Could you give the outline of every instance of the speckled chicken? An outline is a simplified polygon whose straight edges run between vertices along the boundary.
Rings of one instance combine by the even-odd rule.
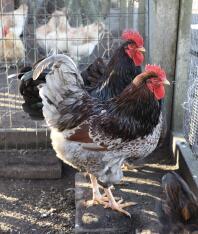
[[[52,69],[46,76],[46,83],[39,85],[39,93],[43,103],[43,113],[46,121],[51,130],[51,138],[53,147],[58,157],[68,164],[82,171],[88,172],[92,181],[93,191],[93,203],[99,203],[130,216],[130,214],[122,208],[132,204],[130,202],[122,204],[114,199],[110,188],[112,184],[118,183],[123,176],[121,166],[127,157],[145,157],[155,149],[159,139],[162,123],[161,112],[158,100],[164,97],[165,93],[164,88],[164,84],[168,82],[164,71],[158,66],[147,65],[145,71],[136,77],[123,91],[120,95],[109,100],[104,103],[97,98],[92,97],[85,89],[83,80],[73,60],[67,56],[63,55],[53,55],[40,62],[36,67],[33,74],[33,79],[37,79],[41,72],[48,67]],[[98,182],[103,186],[105,194],[104,196],[99,192]]]
[[[163,190],[165,197],[163,201],[159,204],[158,209],[158,213],[159,219],[161,223],[161,229],[160,234],[183,234],[198,233],[198,200],[194,193],[190,189],[186,182],[178,175],[174,171],[163,176],[162,180],[162,184]]]

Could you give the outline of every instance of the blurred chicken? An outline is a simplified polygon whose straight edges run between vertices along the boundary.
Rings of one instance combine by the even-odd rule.
[[[61,11],[60,11],[57,10],[52,13],[52,16],[46,24],[42,25],[36,29],[36,36],[37,42],[40,47],[44,49],[46,49],[47,45],[46,39],[48,34],[52,32],[56,32],[58,26],[60,22],[59,22],[62,17],[65,19],[67,19],[66,18],[65,14]],[[53,40],[55,39],[53,38],[52,38]]]
[[[90,55],[94,49],[98,42],[98,40],[102,34],[104,30],[104,24],[100,22],[101,23],[94,23],[86,26],[82,26],[75,28],[70,26],[66,14],[61,11],[55,11],[47,24],[40,27],[36,30],[36,37],[39,45],[42,49],[46,49],[48,53],[50,51],[68,52],[76,61],[78,57],[80,59],[82,57],[86,57]]]
[[[21,4],[18,9],[15,10],[11,12],[6,12],[1,13],[1,19],[0,17],[1,22],[1,26],[5,25],[6,26],[10,29],[10,32],[13,32],[17,37],[21,36],[22,32],[23,32],[25,23],[27,16],[28,10],[28,6],[25,4]]]
[[[0,42],[0,60],[2,61],[6,61],[10,63],[16,63],[23,59],[25,56],[25,49],[23,43],[19,37],[12,31],[6,26],[4,26],[2,32],[3,30],[3,37],[1,41]]]
[[[172,172],[163,176],[162,181],[162,185],[165,197],[165,199],[159,204],[158,209],[158,214],[161,225],[161,229],[160,234],[183,234],[198,233],[198,200],[184,180],[180,176],[174,172]]]
[[[69,41],[71,40],[73,45],[79,45],[87,43],[94,41],[97,41],[99,37],[100,39],[101,34],[104,30],[105,29],[105,25],[101,22],[95,22],[91,24],[85,26],[75,27],[71,27],[69,23],[67,17],[66,20],[63,18],[61,18],[60,21],[59,27],[60,31],[66,34]]]

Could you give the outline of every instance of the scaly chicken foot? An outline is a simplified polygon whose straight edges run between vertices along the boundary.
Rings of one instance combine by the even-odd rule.
[[[123,208],[133,205],[133,202],[130,202],[122,203],[123,201],[123,199],[120,199],[120,200],[116,202],[116,201],[112,193],[110,188],[104,188],[106,194],[109,200],[109,203],[106,203],[104,207],[105,208],[112,208],[110,209],[115,210],[119,212],[123,213],[131,218],[131,217],[130,213],[123,209]]]
[[[92,190],[93,194],[92,197],[92,201],[89,201],[88,203],[89,205],[100,204],[105,206],[108,205],[109,201],[109,199],[106,194],[106,193],[101,194],[99,188],[103,188],[102,189],[104,188],[100,186],[97,181],[96,177],[91,174],[89,174],[92,185]],[[116,197],[113,199],[120,200],[120,198],[118,197]]]
[[[105,193],[103,194],[101,194],[99,189],[99,185],[97,181],[96,177],[91,174],[89,174],[92,185],[92,190],[93,194],[92,197],[92,201],[89,202],[89,205],[99,204],[106,205],[106,202],[108,202],[108,199]]]

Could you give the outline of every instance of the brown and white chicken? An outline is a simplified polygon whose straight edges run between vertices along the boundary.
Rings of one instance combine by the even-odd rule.
[[[43,114],[47,123],[51,130],[51,138],[53,147],[60,159],[81,171],[89,172],[92,183],[93,191],[93,203],[98,203],[123,213],[130,216],[130,214],[122,208],[130,206],[132,202],[124,203],[115,200],[111,191],[111,185],[119,182],[123,175],[121,167],[125,159],[129,157],[141,158],[146,156],[154,150],[157,145],[160,135],[162,123],[161,110],[158,100],[164,97],[165,93],[164,88],[164,84],[168,83],[165,73],[160,67],[156,66],[148,65],[143,73],[139,74],[123,91],[120,95],[108,100],[104,103],[97,98],[92,97],[86,90],[80,73],[72,59],[65,55],[53,55],[40,62],[35,68],[33,75],[33,79],[37,79],[41,72],[48,67],[52,69],[46,76],[46,83],[39,85],[39,93],[43,103]],[[105,194],[102,196],[99,190],[98,183],[102,184]]]

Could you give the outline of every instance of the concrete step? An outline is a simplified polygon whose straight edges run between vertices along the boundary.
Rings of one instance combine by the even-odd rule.
[[[134,234],[135,230],[133,220],[117,212],[113,211],[109,209],[105,209],[100,205],[96,205],[88,207],[86,205],[86,200],[91,200],[92,196],[92,191],[90,182],[88,177],[86,177],[86,174],[81,173],[77,173],[75,177],[75,189],[76,187],[75,194],[76,209],[75,224],[75,233],[81,234],[86,233],[100,233],[104,234],[127,233]],[[119,195],[117,192],[116,196]]]
[[[56,156],[54,151],[50,150],[4,150],[0,151],[0,177],[12,178],[21,179],[54,179],[61,178],[62,168],[62,163]]]

